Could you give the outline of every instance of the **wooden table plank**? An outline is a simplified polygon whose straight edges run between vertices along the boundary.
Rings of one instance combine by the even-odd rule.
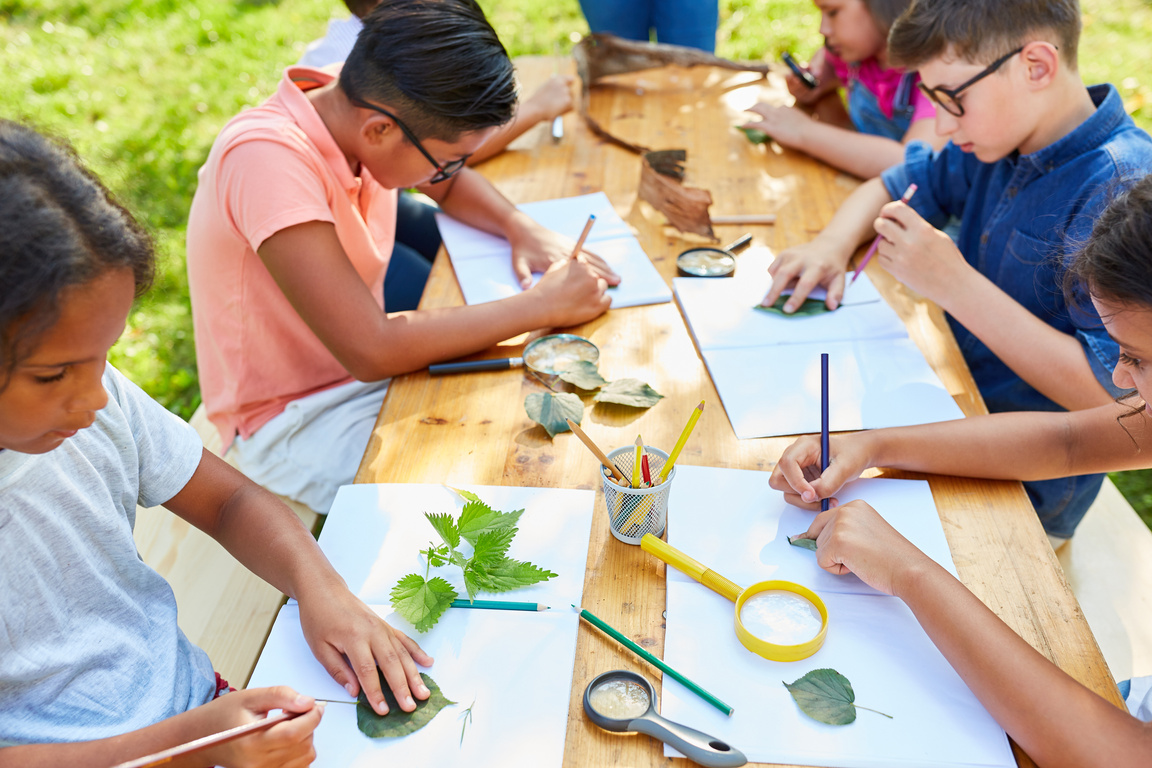
[[[812,239],[858,182],[810,159],[774,146],[753,146],[731,127],[743,121],[742,110],[759,98],[782,99],[782,83],[745,73],[671,68],[622,76],[592,96],[592,115],[617,135],[658,149],[687,147],[687,184],[711,190],[714,214],[777,213],[776,226],[717,227],[725,243],[746,230],[756,234],[756,246],[778,250]],[[600,489],[596,459],[569,433],[552,439],[523,412],[524,396],[543,388],[517,370],[431,379],[424,371],[397,378],[389,390],[356,482],[436,482]],[[1020,483],[928,476],[960,578],[1017,632],[1071,675],[1119,706],[1115,685]],[[639,432],[650,445],[672,446],[692,408],[703,398],[709,404],[679,462],[769,471],[791,438],[736,439],[675,303],[615,310],[572,331],[590,338],[601,348],[601,368],[609,379],[633,376],[648,381],[667,397],[649,411],[600,405],[587,409],[583,428],[605,451],[631,443]],[[667,281],[674,277],[676,253],[703,240],[663,226],[663,217],[637,198],[640,159],[594,138],[576,116],[568,115],[563,142],[552,144],[545,125],[527,133],[508,151],[480,168],[515,203],[604,190]],[[602,494],[598,493],[587,565],[584,605],[659,656],[663,652],[664,566],[640,550],[610,538]],[[620,667],[660,676],[587,626],[578,637],[564,765],[653,765],[683,762],[665,759],[656,742],[604,733],[587,722],[581,707],[582,688],[599,672]],[[966,414],[984,413],[984,405],[939,309],[910,292],[873,264],[868,274],[905,321],[912,336]],[[446,254],[440,251],[421,306],[438,307],[463,303]],[[519,59],[523,87],[528,91],[552,72],[551,59]],[[522,337],[476,357],[505,357],[522,349]],[[917,477],[889,470],[883,477]],[[1021,766],[1032,763],[1017,750]]]

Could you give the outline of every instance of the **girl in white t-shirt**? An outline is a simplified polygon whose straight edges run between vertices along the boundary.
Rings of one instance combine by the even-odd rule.
[[[1120,357],[1112,376],[1116,386],[1133,392],[1115,404],[1072,412],[1002,413],[916,427],[877,430],[832,437],[830,466],[821,474],[819,437],[803,437],[787,449],[769,480],[791,502],[814,510],[867,468],[882,466],[928,473],[1027,481],[1110,471],[1152,467],[1152,181],[1150,175],[1110,203],[1068,270],[1069,303],[1091,300],[1111,337],[1120,345]],[[1152,684],[1148,678],[1136,678],[1122,688],[1133,718],[1087,689],[1034,650],[951,575],[900,535],[867,503],[856,501],[817,514],[806,535],[817,541],[817,563],[832,573],[853,573],[873,587],[904,600],[938,648],[1009,735],[1040,766],[1121,768],[1152,765]]]
[[[303,766],[313,761],[312,736],[323,706],[285,686],[228,693],[205,656],[177,628],[175,599],[165,580],[140,561],[132,537],[136,506],[161,504],[214,537],[245,565],[299,602],[305,633],[318,659],[354,697],[362,686],[379,713],[386,711],[376,664],[405,710],[429,695],[415,666],[433,663],[413,641],[384,623],[349,591],[297,517],[277,500],[203,448],[191,428],[156,404],[106,363],[107,352],[120,336],[133,299],[151,282],[154,256],[147,234],[67,149],[18,124],[0,120],[0,709],[0,766],[113,765],[253,721],[278,708],[297,717],[197,755],[176,765]]]

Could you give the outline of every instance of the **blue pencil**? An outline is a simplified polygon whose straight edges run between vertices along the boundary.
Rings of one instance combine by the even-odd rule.
[[[821,416],[822,420],[821,431],[821,469],[822,475],[828,469],[830,456],[829,419],[829,357],[827,353],[821,353]],[[821,502],[821,511],[827,511],[829,507],[829,500],[825,497]]]

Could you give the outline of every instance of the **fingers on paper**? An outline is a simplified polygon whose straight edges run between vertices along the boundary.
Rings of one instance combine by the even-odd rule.
[[[392,632],[397,641],[401,643],[415,662],[420,666],[429,667],[433,665],[434,659],[424,651],[418,643],[406,634],[393,628]],[[421,682],[419,688],[424,688],[422,681]]]
[[[394,636],[393,630],[389,627],[386,632],[373,639],[372,649],[374,658],[374,671],[377,664],[403,711],[412,711],[416,705],[412,692],[426,691],[421,698],[427,698],[426,690],[415,664],[407,650]],[[376,702],[372,697],[373,690],[369,689],[362,678],[369,701]],[[383,698],[377,681],[375,688],[383,704]]]
[[[321,643],[314,647],[314,654],[332,678],[346,689],[349,695],[354,697],[359,694],[360,688],[358,679],[352,668],[341,652],[328,643]]]
[[[527,258],[519,255],[513,255],[512,265],[514,273],[520,285],[521,289],[526,290],[532,286],[532,273]]]
[[[621,276],[613,270],[609,264],[600,256],[584,248],[580,258],[590,266],[595,274],[605,280],[607,285],[619,285],[621,281]]]

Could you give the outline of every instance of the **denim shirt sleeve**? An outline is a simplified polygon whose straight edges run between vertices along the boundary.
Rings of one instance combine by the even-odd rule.
[[[910,183],[916,183],[918,190],[909,205],[935,227],[942,228],[952,216],[962,217],[965,202],[970,189],[972,175],[968,156],[950,143],[937,153],[926,142],[914,141],[907,144],[904,163],[885,170],[880,177],[893,200],[899,199]]]

